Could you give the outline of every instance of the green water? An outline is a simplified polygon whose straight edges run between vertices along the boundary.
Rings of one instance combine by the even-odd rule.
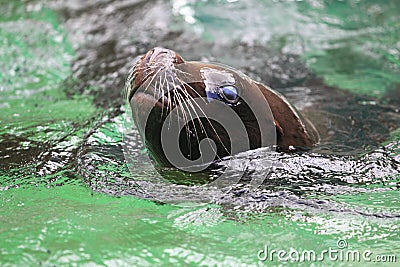
[[[31,2],[25,4],[0,2],[0,161],[0,266],[276,266],[280,265],[307,266],[373,266],[378,255],[395,255],[397,264],[400,260],[400,210],[399,173],[394,173],[381,182],[350,185],[360,190],[330,194],[315,192],[316,198],[340,203],[351,212],[330,211],[326,209],[309,210],[300,208],[270,207],[261,212],[253,211],[245,212],[216,205],[184,208],[145,200],[131,196],[116,197],[108,194],[95,192],[80,175],[77,154],[87,134],[104,111],[94,104],[94,95],[70,94],[67,82],[72,72],[70,65],[76,53],[56,12]],[[343,38],[331,38],[329,46],[321,45],[321,37],[310,40],[301,58],[327,83],[357,94],[382,98],[399,86],[400,46],[396,34],[400,28],[398,20],[400,5],[393,0],[381,5],[368,1],[351,1],[349,5],[339,1],[324,1],[334,3],[323,8],[316,5],[321,1],[312,1],[302,4],[279,2],[254,1],[255,5],[245,6],[251,10],[280,10],[285,7],[283,14],[292,14],[300,25],[322,25],[326,35],[347,33]],[[267,245],[270,250],[300,251],[313,250],[318,254],[330,248],[342,251],[349,250],[370,251],[371,262],[357,262],[325,258],[321,261],[296,263],[269,258],[265,261],[258,260],[258,253]],[[217,18],[209,9],[221,10],[238,9],[234,4],[223,1],[200,2],[185,7],[197,11],[196,22],[187,26],[202,30],[201,36],[207,40],[214,40],[219,27],[227,28],[228,35],[235,36],[237,28],[233,22],[235,17]],[[293,21],[267,24],[273,29],[268,43],[277,50],[291,49],[289,42],[306,38],[315,33],[306,31],[296,35],[288,29]],[[98,130],[94,137],[101,146],[116,144],[122,140],[114,120]],[[120,162],[107,164],[103,162],[99,169],[125,176],[131,175]],[[392,133],[392,146],[399,144],[398,130]],[[345,240],[348,245],[346,249],[339,250],[337,245],[338,240]],[[355,17],[349,16],[349,6],[354,8]],[[383,216],[358,214],[354,210]],[[249,22],[237,21],[243,28]],[[384,263],[389,267],[396,263]]]

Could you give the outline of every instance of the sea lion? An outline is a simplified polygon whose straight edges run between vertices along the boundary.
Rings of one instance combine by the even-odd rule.
[[[306,150],[318,143],[319,137],[315,127],[306,119],[280,94],[267,86],[253,80],[242,73],[224,65],[199,62],[187,62],[177,53],[168,49],[157,47],[149,51],[136,62],[129,73],[126,83],[126,95],[131,107],[134,121],[143,137],[152,158],[161,165],[174,165],[166,152],[173,150],[170,154],[181,153],[191,164],[200,164],[196,160],[203,157],[202,140],[207,139],[210,143],[208,148],[215,152],[207,161],[211,161],[246,150],[273,145],[278,151]],[[164,134],[169,131],[175,131],[177,141],[163,138]],[[226,117],[233,118],[228,121]],[[170,115],[174,112],[175,116]]]

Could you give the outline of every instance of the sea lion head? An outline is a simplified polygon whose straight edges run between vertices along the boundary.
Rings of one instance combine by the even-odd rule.
[[[254,81],[239,71],[225,65],[200,62],[186,61],[177,53],[168,49],[156,47],[137,60],[130,72],[126,84],[126,94],[132,110],[133,118],[153,159],[162,165],[176,165],[175,155],[180,153],[180,164],[184,165],[205,163],[246,150],[269,146],[277,146],[281,150],[285,151],[292,147],[305,148],[312,146],[316,141],[313,134],[308,133],[315,128],[305,126],[309,123],[304,121],[293,107],[289,104],[285,98],[266,86]]]

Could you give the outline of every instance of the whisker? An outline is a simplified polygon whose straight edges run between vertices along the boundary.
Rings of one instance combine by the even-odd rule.
[[[210,126],[212,131],[213,131],[226,152],[229,153],[229,151],[224,144],[218,134],[216,129],[215,128],[212,123],[198,104],[194,101],[190,101],[190,104],[191,102],[193,112],[200,118],[200,117],[198,113],[197,112],[195,107],[193,107],[193,104],[197,106],[197,107],[208,122]],[[208,135],[204,125],[203,126],[203,122],[199,119],[198,119],[200,127],[208,139],[211,139]],[[189,84],[185,83],[178,78],[179,82],[181,82],[182,86],[189,86],[192,90],[192,91],[196,92],[199,97],[201,97],[199,93],[192,88]],[[195,100],[194,99],[186,90],[182,90],[182,91],[185,95],[185,96],[191,100]],[[217,155],[217,150],[216,152],[213,148],[213,150]],[[209,142],[211,146],[211,142],[209,140]]]
[[[146,87],[145,87],[143,92],[146,92],[150,86],[156,78],[159,73],[160,73],[161,69],[158,69],[160,70],[156,70],[158,71],[156,72],[148,83]]]
[[[162,117],[172,111],[173,107],[177,108],[176,113],[178,126],[180,129],[182,121],[186,124],[185,125],[187,143],[190,156],[192,153],[192,134],[199,145],[201,135],[205,136],[216,155],[218,155],[217,148],[212,147],[212,142],[216,142],[220,143],[223,149],[229,154],[229,151],[218,133],[213,121],[208,118],[204,110],[196,100],[197,97],[204,99],[202,95],[189,83],[184,81],[189,81],[193,80],[193,74],[179,69],[171,68],[165,64],[143,65],[135,64],[130,70],[125,85],[125,97],[129,97],[128,95],[133,89],[135,79],[140,78],[140,91],[147,92],[153,87],[152,95],[159,101],[161,97],[161,102],[162,106],[161,113]],[[167,127],[171,127],[172,116],[170,116]],[[169,100],[166,104],[164,96]],[[211,135],[216,135],[212,139]],[[204,156],[202,159],[204,164]],[[138,76],[140,73],[142,77]]]
[[[165,115],[164,114],[164,107],[165,103],[164,96],[165,94],[164,89],[165,83],[165,78],[163,81],[162,78],[161,74],[159,78],[160,82],[160,90],[162,90],[161,95],[160,93],[162,100],[162,107],[161,116]]]
[[[176,93],[177,101],[179,101],[179,107],[181,110],[185,122],[187,121],[189,122],[185,124],[186,134],[189,150],[190,155],[191,153],[191,149],[192,149],[190,141],[190,130],[189,123],[192,122],[195,133],[196,138],[199,143],[198,135],[193,116],[187,103],[181,94],[182,89],[179,90],[177,89],[179,86],[175,84],[175,80],[173,80],[174,88],[175,91],[176,89]],[[187,120],[190,116],[190,121]],[[187,116],[186,114],[187,112],[189,116]]]

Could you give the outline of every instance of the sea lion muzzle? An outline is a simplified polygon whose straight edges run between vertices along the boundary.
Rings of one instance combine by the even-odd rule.
[[[197,165],[206,164],[214,160],[243,151],[263,147],[271,147],[276,148],[280,151],[301,150],[308,149],[317,144],[319,140],[318,133],[310,122],[302,117],[292,105],[281,95],[270,88],[251,79],[242,73],[225,65],[199,62],[187,62],[174,51],[158,47],[149,51],[136,62],[129,74],[126,84],[126,94],[132,110],[133,119],[143,138],[152,158],[160,164],[178,167],[187,167]]]

